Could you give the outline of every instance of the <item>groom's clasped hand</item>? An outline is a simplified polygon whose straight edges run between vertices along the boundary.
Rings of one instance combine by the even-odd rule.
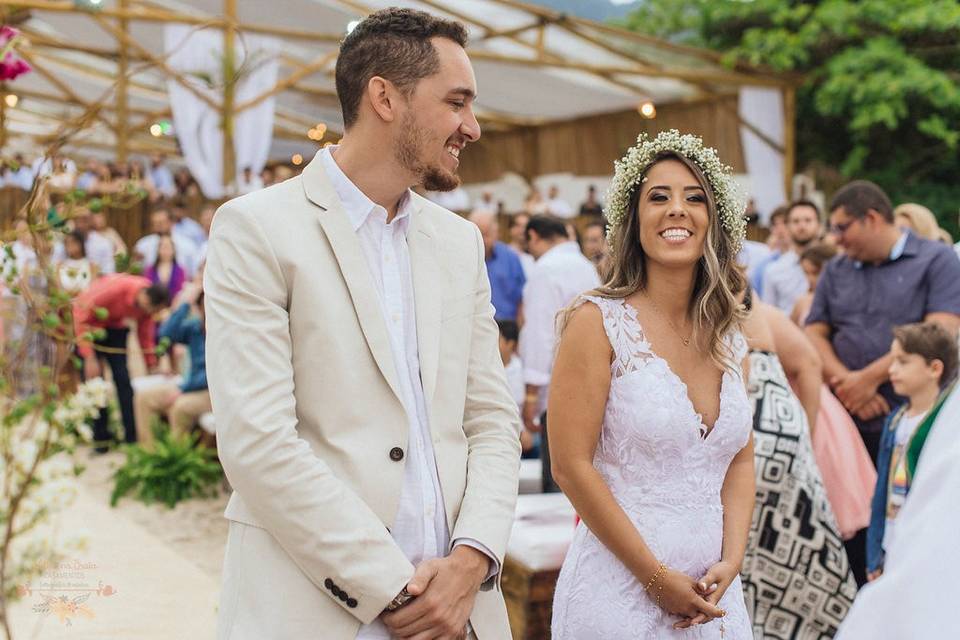
[[[448,557],[427,560],[418,565],[414,574],[407,586],[407,592],[415,598],[397,611],[383,614],[382,620],[395,638],[403,640],[416,640],[437,638],[459,640],[466,637],[467,620],[473,608],[476,594],[489,571],[489,559],[482,553],[468,546],[456,546]]]

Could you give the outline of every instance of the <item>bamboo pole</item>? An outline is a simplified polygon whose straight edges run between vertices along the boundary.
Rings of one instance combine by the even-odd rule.
[[[117,160],[122,163],[127,161],[128,147],[128,97],[127,93],[128,71],[128,47],[125,38],[119,42],[118,74],[116,96],[116,124]],[[129,36],[129,20],[125,18],[118,18],[118,28],[125,36]],[[119,8],[128,9],[128,0],[119,0]]]
[[[221,112],[223,139],[223,168],[222,183],[225,188],[234,182],[236,171],[235,149],[233,142],[235,109],[235,93],[237,79],[234,40],[237,15],[237,0],[224,0],[224,16],[226,23],[223,32],[224,37],[223,60],[223,92]]]

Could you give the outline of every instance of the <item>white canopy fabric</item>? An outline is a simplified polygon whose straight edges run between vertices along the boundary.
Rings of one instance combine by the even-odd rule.
[[[293,152],[309,157],[319,144],[306,138],[308,129],[321,122],[328,127],[327,140],[336,139],[343,126],[332,78],[338,44],[350,25],[368,12],[395,5],[419,9],[464,22],[471,35],[470,54],[478,78],[479,96],[477,111],[483,125],[489,128],[531,125],[633,109],[646,100],[659,105],[733,95],[742,85],[783,89],[790,83],[783,78],[751,69],[731,70],[721,64],[719,54],[673,44],[512,0],[285,0],[278,2],[235,0],[240,33],[271,35],[279,39],[280,79],[297,77],[275,95],[275,125],[268,157],[288,160]],[[162,54],[164,23],[180,22],[222,33],[224,0],[168,0],[163,3],[129,0],[129,9],[121,9],[118,0],[105,0],[98,14],[67,8],[66,3],[47,0],[0,0],[0,8],[16,5],[31,7],[29,17],[19,25],[33,42],[29,53],[38,70],[10,83],[9,90],[20,93],[21,103],[6,113],[10,134],[38,135],[55,131],[64,117],[82,112],[76,101],[91,102],[103,94],[117,78],[117,43],[114,32],[121,18],[129,18],[129,34],[138,47],[129,47],[131,69],[139,69],[130,79],[128,124],[133,128],[130,149],[134,153],[160,148],[175,150],[172,137],[156,140],[147,132],[152,121],[169,116],[168,75],[156,65],[145,64],[143,53]],[[88,149],[115,148],[115,133],[102,122],[77,142]],[[40,68],[67,83],[77,100],[66,101],[64,89],[40,72]]]

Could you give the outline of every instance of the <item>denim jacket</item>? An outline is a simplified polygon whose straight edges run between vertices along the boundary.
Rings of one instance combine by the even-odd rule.
[[[877,460],[877,481],[871,505],[871,518],[867,533],[866,547],[867,561],[867,572],[874,572],[883,566],[885,552],[882,545],[885,530],[890,466],[893,451],[895,447],[897,427],[904,412],[902,407],[889,415],[884,423]]]

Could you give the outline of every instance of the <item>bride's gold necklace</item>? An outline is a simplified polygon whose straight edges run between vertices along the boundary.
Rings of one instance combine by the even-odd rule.
[[[648,293],[644,292],[644,297],[650,302],[657,314],[661,316],[668,323],[671,328],[680,339],[685,347],[690,347],[691,338],[683,336],[677,327],[663,311],[659,307],[653,299]]]

